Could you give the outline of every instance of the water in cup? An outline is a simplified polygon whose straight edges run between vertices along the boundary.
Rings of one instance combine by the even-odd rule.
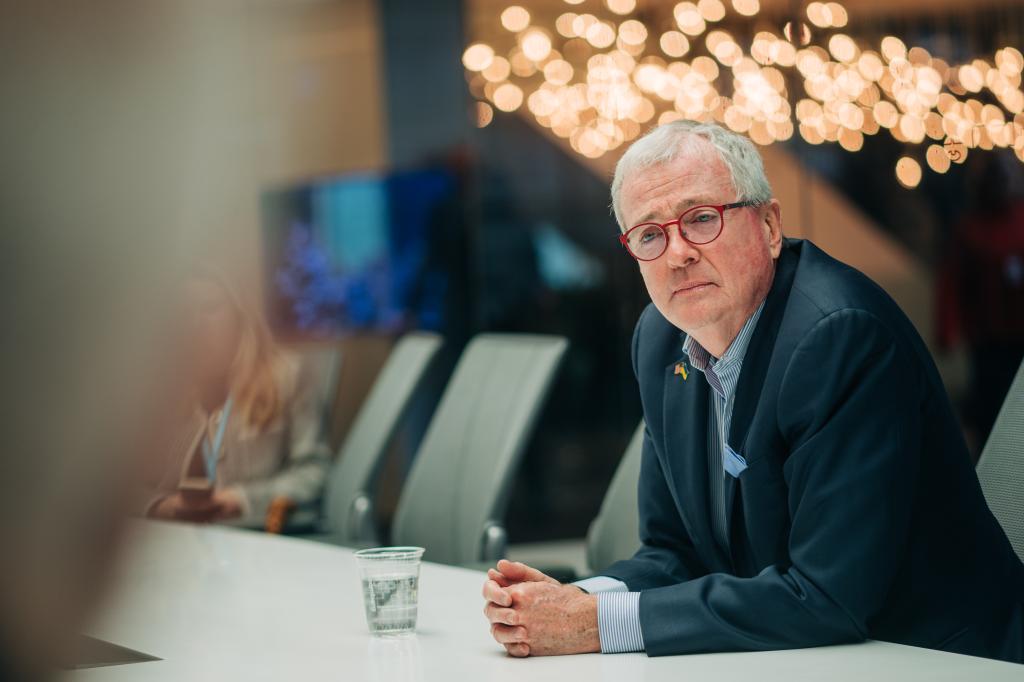
[[[377,635],[393,635],[414,632],[417,620],[418,588],[420,562],[424,549],[416,547],[383,547],[363,550],[354,553],[359,567],[367,625],[371,633]]]
[[[379,575],[362,579],[364,603],[369,627],[372,633],[385,634],[412,631],[416,626],[418,595],[418,575]]]

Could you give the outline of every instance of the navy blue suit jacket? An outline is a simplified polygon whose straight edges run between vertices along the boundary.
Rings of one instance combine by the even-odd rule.
[[[746,354],[738,384],[728,443],[748,464],[736,479],[726,473],[725,499],[730,543],[725,551],[714,540],[710,517],[706,455],[709,389],[701,373],[675,374],[684,336],[651,305],[640,318],[633,338],[632,357],[647,426],[638,488],[642,546],[635,556],[601,572],[624,581],[631,591],[641,591],[639,609],[645,647],[649,655],[804,647],[876,639],[1024,662],[1024,568],[986,504],[955,417],[930,354],[909,320],[879,286],[804,240],[785,240],[771,289]]]

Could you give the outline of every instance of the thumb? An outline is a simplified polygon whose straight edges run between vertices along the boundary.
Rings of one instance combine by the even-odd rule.
[[[497,563],[497,568],[510,583],[523,582],[547,582],[559,585],[558,581],[550,577],[538,570],[520,562],[515,562],[502,559]]]

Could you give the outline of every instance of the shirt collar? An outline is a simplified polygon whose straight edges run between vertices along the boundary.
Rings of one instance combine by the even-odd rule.
[[[720,376],[727,368],[731,368],[734,364],[738,367],[741,365],[754,330],[764,307],[766,299],[764,299],[755,311],[746,321],[721,358],[717,359],[691,336],[687,334],[682,348],[692,366],[706,375],[710,371]],[[733,386],[723,387],[728,395],[736,382],[731,382]],[[738,372],[728,372],[734,376],[738,380]]]

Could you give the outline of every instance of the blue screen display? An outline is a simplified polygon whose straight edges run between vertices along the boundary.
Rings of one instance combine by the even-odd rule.
[[[331,336],[362,331],[392,333],[410,329],[440,330],[444,320],[444,301],[449,280],[438,244],[450,218],[456,185],[454,176],[446,170],[430,169],[384,175],[366,174],[320,179],[308,184],[266,192],[263,197],[264,236],[269,318],[276,333],[285,336]]]

